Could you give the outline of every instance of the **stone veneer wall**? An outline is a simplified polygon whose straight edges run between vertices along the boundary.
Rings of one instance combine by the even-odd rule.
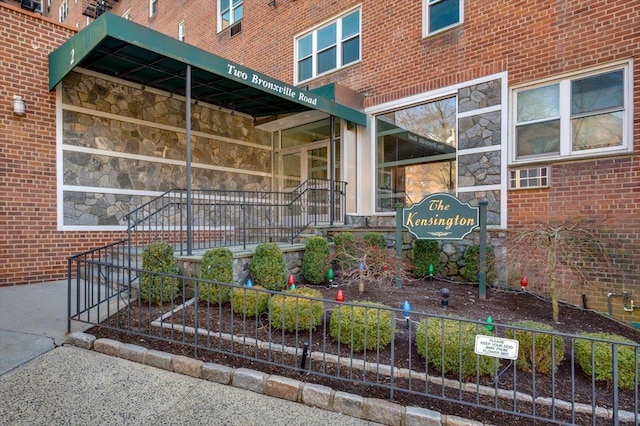
[[[62,83],[63,134],[62,139],[63,208],[65,226],[112,226],[125,225],[124,216],[135,207],[168,190],[186,187],[186,128],[184,99],[83,73],[73,72]],[[271,190],[271,143],[270,134],[255,128],[251,117],[195,103],[192,107],[192,188],[264,191]]]
[[[501,225],[501,201],[503,197],[501,185],[502,154],[501,107],[502,109],[501,82],[500,78],[463,88],[458,91],[458,182],[459,198],[474,205],[481,199],[485,199],[489,202],[487,210],[487,224],[497,226]],[[481,185],[484,189],[480,191],[473,189]]]

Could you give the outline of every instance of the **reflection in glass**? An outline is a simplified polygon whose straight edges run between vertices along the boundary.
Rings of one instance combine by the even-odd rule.
[[[517,122],[520,123],[541,119],[558,117],[560,113],[559,110],[559,84],[555,84],[519,92],[517,96]]]
[[[406,206],[420,201],[428,195],[437,192],[455,193],[456,160],[456,140],[455,136],[456,110],[456,98],[452,97],[382,114],[376,117],[377,155],[376,207],[378,211],[395,211],[395,203],[401,203]]]
[[[550,154],[558,154],[560,151],[560,120],[554,120],[543,122],[519,126],[516,128],[517,148],[517,156],[520,157],[541,155]]]
[[[617,112],[615,113],[603,114],[572,119],[573,151],[618,146],[622,146],[623,142],[623,112]]]

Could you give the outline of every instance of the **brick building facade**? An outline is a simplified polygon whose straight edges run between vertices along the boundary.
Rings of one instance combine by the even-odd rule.
[[[425,2],[399,2],[286,0],[242,2],[242,13],[226,28],[221,28],[219,2],[157,1],[121,0],[113,3],[113,13],[175,38],[184,33],[185,42],[292,85],[314,89],[333,82],[349,89],[371,121],[353,131],[354,143],[342,171],[357,201],[351,208],[352,217],[392,217],[382,203],[387,189],[395,196],[411,194],[410,181],[424,181],[434,170],[416,171],[422,164],[403,157],[381,159],[384,122],[400,123],[400,111],[409,116],[418,108],[435,106],[441,113],[451,109],[447,134],[452,130],[456,145],[455,163],[445,159],[455,176],[444,187],[454,186],[458,197],[473,202],[488,197],[494,244],[506,258],[509,248],[501,243],[509,232],[552,220],[578,220],[617,245],[615,259],[619,269],[613,276],[592,271],[593,282],[566,282],[560,298],[581,305],[585,294],[589,306],[628,321],[638,321],[637,311],[626,312],[618,296],[628,291],[632,299],[639,296],[640,268],[640,158],[640,73],[637,62],[640,51],[640,4],[620,0],[594,4],[577,0],[535,2],[470,0],[455,2],[461,6],[460,14],[441,16]],[[0,18],[10,37],[3,40],[3,123],[7,131],[2,134],[4,221],[9,231],[1,252],[5,269],[0,276],[0,285],[45,281],[63,277],[66,256],[117,239],[118,231],[70,230],[57,226],[61,209],[56,196],[56,94],[47,90],[47,54],[93,20],[82,15],[84,1],[67,0],[65,22],[59,23],[63,0],[50,0],[42,18],[20,10],[18,6],[0,4]],[[347,35],[348,20],[355,12],[359,19],[357,60],[324,72],[313,71],[305,78],[304,37],[313,35],[312,55],[315,67],[322,61],[321,33],[335,23]],[[539,93],[557,100],[557,111],[517,109]],[[574,100],[581,89],[587,94],[595,85],[602,90],[598,106],[580,108]],[[532,291],[548,293],[548,278],[528,271]],[[11,113],[12,95],[24,96],[28,113],[22,118]],[[597,132],[610,124],[615,128],[609,142]],[[502,285],[517,285],[516,270],[513,277],[503,274]],[[590,127],[594,109],[599,111],[596,128]],[[348,38],[336,49],[349,53]],[[587,149],[577,146],[577,138],[586,139]],[[555,143],[540,145],[539,134]],[[576,129],[579,124],[589,129],[582,136]],[[388,176],[394,189],[385,188],[384,180]],[[570,274],[568,281],[579,280]]]

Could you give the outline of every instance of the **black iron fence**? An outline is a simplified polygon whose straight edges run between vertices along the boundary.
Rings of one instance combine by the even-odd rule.
[[[193,190],[188,201],[186,190],[172,190],[144,204],[127,215],[128,237],[133,247],[141,247],[153,241],[164,241],[172,244],[180,254],[185,254],[189,248],[197,250],[215,247],[244,246],[266,242],[291,242],[310,224],[344,222],[346,214],[346,182],[311,178],[291,192],[238,191],[234,190]]]
[[[214,283],[191,277],[155,273],[112,262],[125,241],[69,258],[69,294],[83,295],[69,301],[69,319],[135,335],[190,346],[195,356],[222,355],[226,360],[243,359],[294,374],[304,373],[335,382],[357,383],[377,389],[390,399],[418,401],[441,400],[495,413],[557,424],[639,424],[638,370],[640,358],[640,344],[628,341],[617,341],[500,324],[487,323],[375,305],[366,306],[312,297],[309,293],[273,292],[258,288]],[[143,299],[144,286],[154,282],[156,294],[175,294],[164,302]]]

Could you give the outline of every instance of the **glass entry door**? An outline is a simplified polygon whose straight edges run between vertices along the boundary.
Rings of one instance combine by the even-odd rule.
[[[304,222],[308,219],[325,222],[329,220],[329,207],[330,203],[329,184],[329,150],[328,141],[323,141],[315,144],[296,147],[295,150],[288,150],[282,153],[281,157],[280,184],[281,190],[286,192],[296,190],[300,185],[308,184],[301,188],[304,192],[300,214]]]

